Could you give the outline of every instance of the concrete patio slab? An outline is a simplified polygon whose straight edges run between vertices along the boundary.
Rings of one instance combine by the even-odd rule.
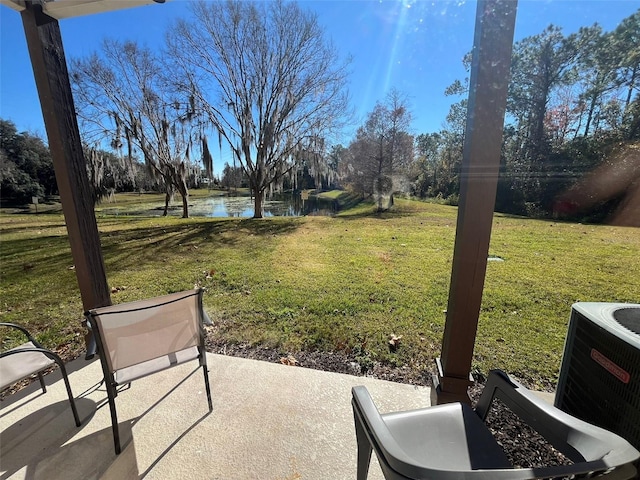
[[[209,414],[201,371],[194,362],[136,381],[116,398],[123,451],[118,457],[114,453],[110,416],[99,361],[76,360],[67,366],[83,426],[76,428],[58,370],[47,376],[48,392],[42,395],[36,382],[2,402],[0,413],[0,479],[90,480],[157,479],[258,479],[262,480],[335,479],[354,479],[356,475],[356,444],[350,401],[350,388],[356,385],[366,385],[382,413],[429,406],[429,388],[212,354],[208,355],[214,410]],[[383,479],[374,455],[369,479]]]

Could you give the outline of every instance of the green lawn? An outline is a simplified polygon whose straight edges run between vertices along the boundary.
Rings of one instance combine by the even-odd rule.
[[[398,199],[393,212],[377,215],[371,205],[362,204],[333,218],[325,217],[248,219],[175,218],[145,218],[97,214],[104,255],[114,303],[203,286],[206,290],[205,307],[215,323],[217,334],[228,342],[259,344],[280,349],[283,353],[304,350],[343,351],[364,359],[433,370],[433,357],[438,356],[445,318],[457,209],[453,207]],[[571,304],[576,301],[637,302],[640,289],[640,240],[639,229],[542,221],[495,215],[490,255],[505,261],[489,261],[473,367],[483,372],[500,366],[536,387],[551,387],[557,377]],[[40,341],[71,359],[82,351],[82,309],[62,215],[54,211],[46,214],[2,213],[0,219],[0,320],[20,323],[37,332]],[[162,205],[163,196],[117,195],[118,206],[135,209],[141,201]],[[388,350],[388,335],[403,335],[401,346],[394,354]]]

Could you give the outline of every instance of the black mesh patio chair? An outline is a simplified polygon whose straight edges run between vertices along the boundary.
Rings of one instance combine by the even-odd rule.
[[[34,374],[37,374],[43,394],[47,391],[42,372],[55,364],[59,366],[65,384],[76,426],[81,426],[65,366],[61,358],[55,353],[45,348],[33,338],[31,334],[23,327],[15,324],[1,322],[0,326],[20,330],[25,336],[28,341],[15,348],[0,353],[0,390]]]
[[[84,314],[95,338],[104,376],[111,414],[115,451],[118,455],[121,450],[115,399],[118,394],[118,388],[135,380],[189,361],[197,360],[203,371],[209,409],[212,412],[212,405],[204,341],[204,323],[211,323],[202,307],[202,288],[144,300],[93,309]]]
[[[451,403],[418,410],[384,414],[379,413],[366,388],[359,385],[351,390],[358,450],[357,480],[367,479],[371,455],[375,451],[386,480],[425,479],[485,479],[588,478],[604,476],[610,479],[634,479],[637,474],[634,464],[640,457],[640,453],[625,440],[617,435],[577,419],[548,404],[501,371],[492,370],[475,410],[463,403]],[[560,465],[537,468],[514,468],[484,422],[494,398],[498,398],[525,423],[531,426],[554,447],[572,461],[572,465]]]

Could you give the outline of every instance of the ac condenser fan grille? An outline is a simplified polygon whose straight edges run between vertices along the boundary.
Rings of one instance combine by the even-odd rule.
[[[624,340],[636,334],[630,333],[640,330],[640,326],[635,323],[639,308],[628,308],[630,312],[616,316],[615,320],[621,324],[599,322],[573,308],[563,359],[555,402],[558,407],[570,414],[623,436],[636,448],[640,448],[640,348],[636,348],[640,341],[633,344]],[[628,330],[621,337],[612,333],[611,324],[622,331],[622,327]],[[601,305],[592,303],[587,306]],[[616,311],[624,312],[625,308]]]

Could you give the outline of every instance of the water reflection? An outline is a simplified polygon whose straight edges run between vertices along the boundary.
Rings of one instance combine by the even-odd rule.
[[[336,213],[337,208],[333,201],[320,199],[313,197],[303,201],[299,195],[281,195],[263,202],[263,217],[281,216],[332,215]],[[252,198],[239,196],[235,197],[219,196],[202,199],[197,199],[190,202],[190,216],[225,217],[251,218],[254,214],[254,202]]]
[[[263,217],[316,215],[331,216],[338,212],[337,201],[312,197],[303,201],[299,195],[288,194],[272,198],[263,202]],[[247,196],[230,196],[223,195],[204,198],[189,198],[189,216],[250,218],[254,216],[254,200]],[[137,210],[124,209],[117,205],[109,206],[103,206],[100,210],[103,215],[152,216],[161,216],[164,211],[164,207],[156,203],[145,203],[140,204]],[[178,198],[169,205],[168,216],[182,216],[182,204]]]

